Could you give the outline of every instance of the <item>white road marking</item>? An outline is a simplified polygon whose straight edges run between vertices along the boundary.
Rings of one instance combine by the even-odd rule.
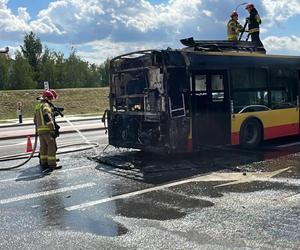
[[[181,185],[189,183],[198,182],[206,182],[227,181],[231,181],[231,183],[225,183],[224,185],[231,185],[249,182],[260,180],[269,181],[273,177],[291,168],[284,168],[286,169],[279,170],[272,172],[248,173],[244,176],[243,173],[212,173],[180,181],[167,184],[145,189],[132,192],[111,197],[105,198],[68,207],[65,208],[67,211],[80,210],[93,206],[101,204],[112,201],[131,197],[142,194],[149,193],[155,191],[159,191],[164,189]],[[218,188],[223,185],[219,185]]]
[[[295,200],[300,198],[300,193],[295,193],[297,194],[294,194],[284,198],[284,200]]]
[[[4,145],[0,146],[0,148],[4,148],[16,146],[25,145],[27,144],[27,142],[23,142],[21,143],[12,144],[8,145]]]
[[[91,187],[97,185],[94,183],[88,183],[84,184],[78,185],[51,190],[43,192],[36,193],[25,195],[20,196],[6,199],[0,200],[0,204],[3,205],[3,204],[7,204],[15,202],[27,200],[40,197],[51,195],[55,194],[60,193],[77,190],[79,189]]]
[[[78,205],[73,206],[64,208],[68,211],[70,211],[77,210],[87,208],[93,206],[115,200],[127,198],[138,195],[155,191],[158,191],[163,189],[188,183],[196,181],[199,177],[195,177],[197,178],[194,178],[177,182],[167,184],[155,187],[149,188],[142,190],[136,191],[129,193],[124,194],[106,198],[90,202],[85,203]]]
[[[45,175],[39,174],[33,174],[35,175],[26,176],[17,178],[13,178],[0,180],[0,183],[15,181],[19,180],[18,181],[23,179],[27,179],[35,177],[41,177]]]
[[[300,144],[300,142],[294,142],[296,143],[291,143],[278,146],[275,148],[282,148],[289,147],[293,146],[298,145]]]
[[[41,177],[45,176],[44,174],[40,173],[36,174],[34,174],[32,175],[19,177],[13,178],[8,179],[0,180],[0,183],[7,182],[16,181],[20,181],[36,177]],[[92,167],[94,166],[82,166],[84,167],[79,167],[66,169],[58,170],[60,172],[69,172],[83,169]]]
[[[273,177],[290,169],[290,167],[287,168],[278,170],[271,172],[261,172],[255,173],[257,172],[249,172],[244,175],[244,174],[238,178],[235,179],[235,180],[228,183],[223,184],[215,186],[216,187],[221,187],[239,184],[245,183],[249,183],[255,181],[267,181]]]

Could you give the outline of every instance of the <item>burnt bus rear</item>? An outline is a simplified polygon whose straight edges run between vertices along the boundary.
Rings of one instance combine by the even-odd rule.
[[[189,86],[184,59],[180,52],[164,50],[166,51],[147,50],[131,53],[117,57],[111,60],[110,67],[110,108],[108,114],[108,122],[109,144],[118,147],[140,149],[145,151],[165,153],[182,152],[187,152],[190,123],[187,112],[186,94]]]

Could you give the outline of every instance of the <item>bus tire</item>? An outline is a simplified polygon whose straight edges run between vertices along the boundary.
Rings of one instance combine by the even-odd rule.
[[[260,143],[262,139],[262,127],[260,123],[257,119],[253,118],[252,118],[245,120],[241,127],[240,139],[240,143],[242,146],[243,147],[248,149],[252,149],[258,146]]]

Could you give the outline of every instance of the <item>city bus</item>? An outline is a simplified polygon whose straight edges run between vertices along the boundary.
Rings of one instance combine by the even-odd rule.
[[[110,106],[107,113],[108,125],[109,144],[118,147],[139,149],[152,152],[171,153],[198,152],[205,147],[212,147],[226,145],[239,145],[249,149],[257,147],[264,140],[299,134],[299,95],[300,57],[292,56],[267,55],[264,50],[260,51],[250,42],[208,41],[194,41],[190,39],[181,40],[186,47],[179,49],[151,50],[138,51],[118,56],[110,61]]]

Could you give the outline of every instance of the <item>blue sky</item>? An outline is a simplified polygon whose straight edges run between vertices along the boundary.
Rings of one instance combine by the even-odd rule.
[[[123,53],[141,49],[180,48],[179,39],[192,36],[197,39],[218,40],[226,39],[226,25],[231,11],[240,3],[245,1],[227,0],[55,0],[0,0],[0,47],[9,46],[12,54],[17,50],[22,43],[25,32],[32,31],[38,35],[44,45],[57,51],[61,51],[67,56],[70,51],[71,47],[75,47],[81,57],[90,62],[102,63],[107,57],[113,57]],[[261,37],[269,54],[279,54],[300,55],[300,0],[253,0],[262,18]],[[243,23],[247,15],[244,7],[239,7],[240,22]]]
[[[39,11],[48,7],[50,1],[48,0],[10,0],[7,5],[12,11],[15,14],[19,13],[18,12],[18,8],[21,7],[26,7],[28,12],[32,18],[36,18]]]

